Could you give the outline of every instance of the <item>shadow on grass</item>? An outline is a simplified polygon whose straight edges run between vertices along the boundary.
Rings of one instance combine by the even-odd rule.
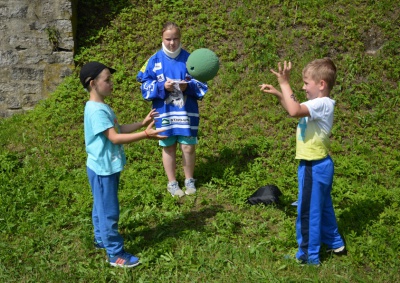
[[[377,201],[366,199],[361,201],[357,201],[357,203],[345,205],[344,211],[340,214],[340,218],[338,220],[339,231],[344,235],[356,232],[360,236],[367,226],[377,220],[385,209],[385,207],[388,205],[386,200]]]
[[[346,236],[350,234],[357,234],[358,236],[362,236],[367,227],[377,221],[388,205],[388,200],[383,199],[378,201],[376,200],[365,199],[354,203],[345,202],[341,203],[340,207],[345,207],[343,211],[339,214],[337,213],[337,209],[335,210],[340,234],[343,238],[347,246]],[[291,207],[287,200],[281,202],[275,207],[285,212],[288,217],[296,219],[297,215],[297,207]],[[326,252],[327,247],[322,243],[320,254],[320,261],[324,262],[333,256],[337,256]]]
[[[153,228],[149,228],[141,231],[138,233],[142,238],[137,246],[151,246],[155,244],[163,241],[168,238],[177,238],[184,234],[189,230],[203,232],[208,220],[216,216],[217,213],[224,211],[223,206],[219,205],[212,205],[196,211],[192,211],[185,213],[183,213],[178,217],[165,221],[161,224],[159,224]],[[126,239],[135,239],[137,235],[135,234],[125,235]],[[135,228],[127,226],[131,229]],[[137,224],[135,222],[135,227]]]
[[[196,178],[199,182],[199,184],[203,182],[207,182],[214,178],[217,179],[223,179],[226,171],[228,169],[234,170],[234,174],[238,175],[248,169],[248,163],[251,163],[255,158],[259,157],[257,145],[253,144],[247,144],[249,145],[240,146],[240,148],[235,148],[223,147],[218,153],[214,154],[210,154],[202,157],[196,161],[196,165],[195,172]]]

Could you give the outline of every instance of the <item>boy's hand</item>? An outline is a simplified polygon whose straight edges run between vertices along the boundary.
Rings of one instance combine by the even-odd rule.
[[[290,75],[290,71],[292,66],[291,62],[284,61],[283,68],[281,62],[278,63],[278,72],[277,72],[272,69],[270,71],[274,74],[275,74],[278,80],[279,84],[286,83],[289,81]]]
[[[154,122],[154,118],[158,116],[159,114],[160,113],[156,112],[156,109],[152,109],[144,119],[142,122],[142,126],[148,126],[153,120]]]
[[[153,127],[155,123],[154,119],[147,127],[145,131],[145,132],[149,139],[150,138],[160,140],[168,138],[167,136],[157,135],[160,133],[166,130],[162,129],[154,129]]]
[[[274,86],[267,84],[261,84],[263,85],[259,85],[261,91],[263,91],[263,92],[272,94],[278,97],[281,97],[282,95],[283,94],[274,87]]]

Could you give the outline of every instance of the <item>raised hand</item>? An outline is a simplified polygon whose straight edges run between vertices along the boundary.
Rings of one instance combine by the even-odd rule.
[[[276,71],[272,69],[270,71],[274,74],[275,74],[278,80],[279,84],[286,83],[289,81],[290,75],[290,71],[292,67],[292,66],[291,62],[284,61],[283,66],[283,68],[281,62],[278,63],[278,71]]]
[[[154,122],[154,118],[158,116],[159,114],[160,113],[156,112],[156,109],[152,109],[144,119],[142,122],[143,127],[144,126],[148,126],[153,120]]]
[[[282,93],[276,89],[273,85],[267,84],[261,84],[263,85],[259,85],[261,91],[263,91],[263,92],[272,94],[278,97],[281,97],[282,95]]]

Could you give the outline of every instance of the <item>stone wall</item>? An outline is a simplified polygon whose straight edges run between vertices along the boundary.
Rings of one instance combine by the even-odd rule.
[[[6,117],[18,112],[22,112],[32,108],[38,101],[46,97],[54,90],[64,77],[70,75],[74,67],[73,62],[75,25],[74,14],[76,1],[72,0],[0,0],[0,117]]]

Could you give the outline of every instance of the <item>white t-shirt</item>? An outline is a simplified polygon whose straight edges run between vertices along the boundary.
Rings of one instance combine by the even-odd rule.
[[[330,139],[329,139],[333,123],[335,101],[328,97],[323,97],[321,98],[317,98],[301,103],[309,109],[310,117],[304,117],[300,119],[297,129],[296,138],[296,159],[309,160],[319,160],[328,156],[330,144]]]

